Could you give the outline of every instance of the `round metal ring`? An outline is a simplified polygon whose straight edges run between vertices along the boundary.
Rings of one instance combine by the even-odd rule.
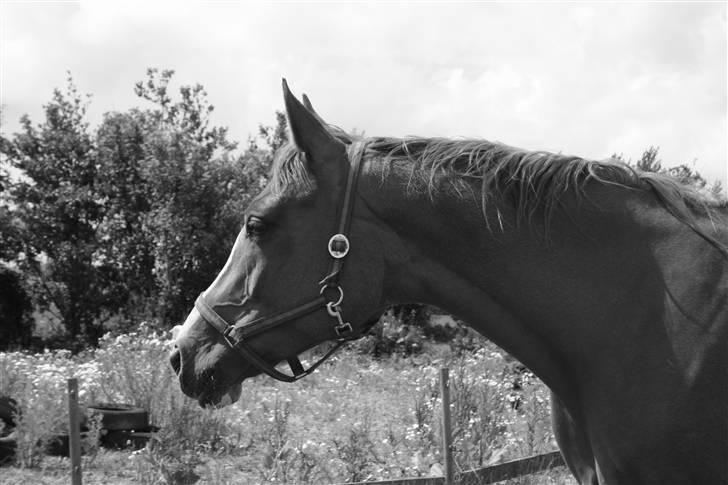
[[[348,238],[343,234],[338,233],[332,236],[328,243],[328,250],[331,256],[336,259],[340,259],[345,257],[348,253],[350,248],[350,244]],[[335,247],[339,245],[343,247]]]
[[[327,305],[328,306],[336,307],[340,305],[343,301],[344,297],[344,293],[342,287],[337,285],[338,286],[323,286],[320,291],[320,294],[323,295],[326,290],[330,288],[338,290],[339,294],[339,295],[338,299],[334,302],[328,302]]]

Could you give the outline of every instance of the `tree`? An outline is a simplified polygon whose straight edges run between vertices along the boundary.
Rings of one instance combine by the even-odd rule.
[[[690,186],[719,202],[725,203],[726,197],[722,185],[720,181],[716,181],[711,184],[696,170],[690,165],[685,163],[672,167],[664,168],[662,162],[658,157],[659,147],[651,146],[645,150],[640,158],[634,165],[638,169],[642,171],[667,174],[677,179],[683,184]],[[614,154],[612,157],[628,164],[632,164],[630,160],[625,161],[623,156]]]
[[[644,151],[640,159],[637,161],[636,166],[639,170],[650,172],[662,172],[662,166],[661,161],[657,158],[659,147],[651,146]]]
[[[267,125],[259,124],[258,129],[258,133],[256,137],[251,137],[248,142],[248,151],[251,152],[261,151],[266,152],[272,156],[276,150],[288,142],[287,121],[286,114],[280,111],[275,111],[276,121],[274,125]],[[261,141],[265,146],[261,147]]]
[[[16,272],[4,267],[0,267],[0,349],[7,349],[14,346],[27,347],[30,343],[32,332],[32,326],[30,320],[30,315],[32,308],[31,301],[24,288],[20,277]]]
[[[111,283],[120,299],[118,310],[123,328],[130,325],[132,321],[151,317],[154,313],[150,300],[157,290],[152,270],[154,266],[154,241],[144,224],[145,218],[151,209],[152,197],[146,169],[145,133],[147,123],[145,113],[135,108],[126,113],[106,113],[96,135],[98,179],[96,189],[105,207],[105,214],[100,226],[99,257],[114,267],[117,278]]]
[[[8,192],[6,189],[10,179],[6,172],[3,171],[2,166],[0,166],[0,263],[14,260],[19,252],[22,230],[20,222],[14,214],[8,201]],[[0,134],[0,143],[4,142]],[[1,147],[0,148],[0,154],[4,153]],[[1,159],[0,163],[4,163]]]
[[[168,85],[174,72],[149,69],[146,83],[136,83],[136,93],[154,104],[154,109],[145,112],[144,173],[149,200],[149,210],[140,218],[143,228],[153,242],[151,249],[154,262],[152,272],[155,282],[157,315],[165,322],[175,323],[188,311],[197,295],[211,279],[224,262],[241,225],[242,211],[231,210],[235,203],[245,192],[245,187],[238,185],[240,180],[232,155],[235,144],[227,140],[227,129],[211,126],[209,115],[215,109],[208,103],[205,91],[200,85],[180,87],[181,100],[175,101],[168,95]]]
[[[19,250],[18,245],[18,232],[17,221],[14,217],[9,207],[9,200],[8,185],[10,181],[10,177],[7,168],[7,162],[5,154],[9,147],[6,147],[7,141],[0,131],[0,262],[14,259]],[[2,126],[2,108],[0,105],[0,126]]]
[[[55,90],[50,102],[44,106],[45,120],[35,127],[26,115],[21,120],[22,132],[9,139],[1,136],[0,149],[5,160],[23,174],[17,180],[6,182],[13,206],[13,215],[20,223],[14,226],[18,232],[16,261],[20,270],[24,272],[38,304],[53,313],[64,325],[76,346],[86,343],[95,343],[100,334],[100,328],[96,320],[112,296],[106,290],[107,268],[96,259],[97,228],[103,216],[103,208],[95,194],[96,167],[94,146],[85,118],[87,98],[79,93],[69,75],[66,91]]]
[[[285,142],[285,117],[278,112],[276,127],[260,127],[259,146],[251,146],[242,154],[237,154],[225,128],[213,126],[210,115],[214,109],[201,85],[182,86],[177,97],[168,89],[174,71],[149,69],[146,80],[136,84],[135,93],[150,105],[121,112],[106,113],[95,133],[84,119],[89,98],[80,95],[70,76],[65,91],[55,90],[51,102],[44,106],[45,120],[35,127],[26,116],[22,120],[22,132],[9,138],[0,135],[0,157],[22,174],[15,180],[0,174],[0,190],[7,194],[8,204],[0,204],[1,243],[0,258],[14,263],[22,273],[37,305],[56,316],[76,348],[95,343],[110,318],[123,328],[144,319],[154,319],[164,326],[179,322],[201,290],[212,281],[224,263],[241,226],[244,207],[261,188],[272,159],[273,149]]]
[[[150,109],[107,114],[97,134],[98,163],[106,182],[99,185],[108,210],[104,222],[104,254],[108,260],[114,261],[121,276],[119,282],[129,299],[128,309],[142,308],[147,317],[154,316],[166,325],[176,323],[191,307],[198,293],[210,283],[225,261],[242,223],[243,209],[252,194],[258,190],[259,176],[268,158],[247,152],[242,156],[234,155],[235,143],[228,141],[226,129],[212,126],[210,116],[214,108],[208,101],[204,89],[199,85],[181,87],[176,101],[168,90],[174,71],[149,69],[146,81],[136,83],[135,93],[152,104]]]

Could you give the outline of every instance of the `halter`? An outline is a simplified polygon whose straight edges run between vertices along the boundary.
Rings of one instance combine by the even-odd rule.
[[[310,374],[346,342],[361,336],[355,334],[350,323],[344,320],[341,306],[344,299],[344,292],[339,283],[340,276],[345,258],[349,252],[350,244],[347,236],[350,228],[356,188],[365,146],[365,142],[354,142],[349,150],[349,157],[351,162],[339,218],[338,231],[328,240],[328,251],[332,259],[329,272],[319,283],[320,287],[319,296],[292,309],[268,316],[259,318],[244,324],[238,322],[231,324],[218,314],[206,300],[204,293],[200,294],[195,303],[195,307],[205,322],[221,333],[228,346],[235,350],[247,361],[269,376],[284,382],[294,382]],[[306,370],[297,355],[287,360],[293,375],[282,373],[256,353],[245,340],[322,309],[333,319],[333,330],[337,344]]]

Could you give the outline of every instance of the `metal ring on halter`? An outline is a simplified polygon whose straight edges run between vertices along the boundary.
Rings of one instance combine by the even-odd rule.
[[[324,295],[324,292],[329,288],[338,290],[339,294],[338,298],[335,302],[331,301],[326,303],[327,307],[330,305],[336,307],[340,306],[344,298],[344,293],[342,287],[338,285],[336,286],[322,286],[320,291],[320,295]]]
[[[331,256],[336,259],[341,259],[345,257],[348,253],[350,248],[350,244],[348,238],[343,234],[339,233],[332,236],[328,243],[328,250]],[[334,243],[343,243],[344,247],[342,249],[334,248]]]

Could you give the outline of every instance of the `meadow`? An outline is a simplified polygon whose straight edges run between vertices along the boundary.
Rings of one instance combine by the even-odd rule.
[[[70,480],[68,459],[43,455],[43,443],[67,431],[66,378],[76,376],[80,383],[79,400],[84,407],[96,402],[130,403],[149,410],[151,422],[162,428],[146,448],[135,451],[110,451],[99,447],[93,431],[86,439],[83,467],[84,483],[155,484],[192,483],[328,484],[406,477],[441,475],[443,466],[440,441],[439,368],[450,368],[455,467],[460,471],[556,449],[550,425],[548,388],[487,340],[478,340],[467,350],[446,344],[427,344],[420,352],[373,357],[362,350],[366,342],[352,345],[304,380],[284,385],[264,376],[245,381],[239,402],[219,410],[203,409],[182,394],[167,360],[170,343],[168,336],[142,324],[137,331],[118,336],[104,335],[97,350],[76,355],[63,351],[0,353],[0,395],[10,395],[18,401],[20,409],[17,426],[18,449],[15,464],[0,468],[0,484],[65,484]],[[575,484],[564,467],[508,482],[522,484]]]

